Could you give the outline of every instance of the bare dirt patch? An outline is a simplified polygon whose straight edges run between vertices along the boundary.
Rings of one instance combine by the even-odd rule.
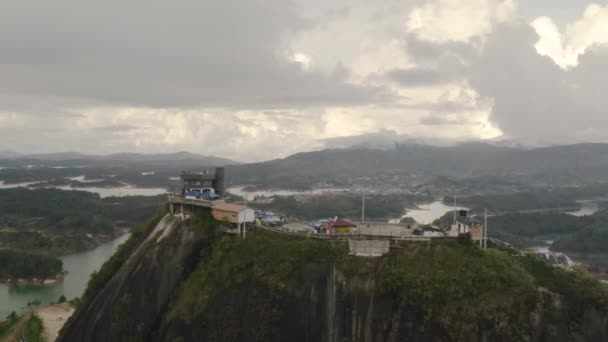
[[[36,314],[43,321],[45,340],[48,342],[53,342],[57,339],[59,331],[74,312],[74,308],[69,305],[64,303],[65,304],[58,304],[40,308],[36,310]]]

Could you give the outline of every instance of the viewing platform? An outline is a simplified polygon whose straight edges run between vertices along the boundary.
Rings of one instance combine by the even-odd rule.
[[[177,194],[169,194],[168,197],[169,208],[171,215],[175,214],[177,205],[177,211],[183,214],[184,210],[184,207],[188,208],[195,207],[212,209],[214,205],[226,203],[224,200],[210,200],[192,199],[188,199],[181,196]]]
[[[213,200],[187,199],[177,194],[168,194],[168,200],[169,204],[174,205],[174,204],[181,205],[186,205],[200,207],[208,208],[212,208],[215,204],[224,203],[224,200]]]

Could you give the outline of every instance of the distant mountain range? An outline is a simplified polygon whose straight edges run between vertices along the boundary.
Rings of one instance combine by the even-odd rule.
[[[416,144],[397,144],[391,149],[352,148],[346,149],[331,149],[315,152],[299,153],[286,158],[231,167],[230,172],[232,179],[243,183],[258,183],[284,186],[291,183],[300,186],[327,182],[341,184],[362,177],[382,179],[388,177],[412,174],[427,177],[475,178],[484,177],[516,179],[526,184],[576,185],[582,183],[601,182],[608,181],[608,144],[583,144],[537,148],[523,148],[511,143],[464,143],[458,145],[445,147]]]
[[[172,162],[187,161],[191,162],[196,161],[206,166],[236,165],[240,163],[229,159],[212,156],[208,156],[186,152],[181,152],[161,154],[120,153],[105,155],[86,154],[75,152],[49,153],[45,154],[18,154],[14,152],[10,153],[6,152],[0,152],[0,158],[48,162],[67,162],[82,161],[89,162],[106,161],[129,162],[157,162],[170,161]]]
[[[353,136],[330,138],[321,141],[322,145],[327,149],[361,148],[378,149],[391,149],[403,145],[423,145],[441,147],[446,147],[470,143],[481,143],[503,147],[526,148],[539,147],[544,145],[534,145],[503,137],[493,139],[483,140],[454,139],[450,138],[433,137],[413,136],[405,134],[400,134],[392,130],[385,129],[377,132]]]
[[[435,183],[446,179],[456,181],[460,180],[485,179],[488,184],[505,181],[526,186],[535,185],[548,185],[553,186],[591,184],[598,182],[608,182],[608,144],[584,144],[557,146],[539,148],[523,147],[512,141],[494,141],[490,143],[465,143],[449,146],[436,146],[414,143],[398,143],[389,148],[382,149],[363,147],[333,149],[295,154],[286,158],[257,163],[243,164],[228,159],[185,152],[162,154],[119,153],[108,155],[90,155],[78,153],[66,153],[23,155],[4,160],[2,164],[15,165],[77,166],[84,165],[127,170],[154,171],[163,175],[178,174],[180,170],[199,169],[203,167],[228,166],[228,179],[231,184],[257,184],[278,187],[298,188],[325,185],[350,186],[361,181],[382,184],[410,182],[413,178],[416,182]]]

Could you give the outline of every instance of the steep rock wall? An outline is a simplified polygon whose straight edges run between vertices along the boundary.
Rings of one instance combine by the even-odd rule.
[[[415,308],[401,305],[395,296],[376,294],[373,277],[366,279],[345,279],[341,273],[336,271],[333,263],[321,263],[314,266],[306,278],[292,293],[275,294],[252,281],[247,281],[238,290],[224,289],[210,302],[203,314],[190,321],[175,319],[165,321],[153,337],[153,341],[311,341],[328,342],[349,341],[355,342],[428,341],[446,341],[445,335],[440,327],[431,321],[426,320],[423,314]]]
[[[584,273],[558,270],[532,259],[519,259],[498,250],[481,251],[477,246],[453,242],[432,246],[411,244],[380,258],[349,257],[346,243],[286,236],[264,231],[253,231],[244,239],[214,236],[217,225],[208,214],[207,221],[195,218],[187,221],[167,215],[129,251],[126,260],[92,298],[79,308],[62,333],[59,341],[156,341],[177,342],[200,341],[319,341],[323,342],[430,341],[608,341],[608,288]]]
[[[196,232],[178,216],[167,215],[158,223],[154,229],[136,249],[132,251],[128,259],[100,292],[85,307],[79,308],[73,318],[67,324],[58,341],[145,341],[155,322],[163,311],[175,289],[196,265],[198,254],[208,240],[201,234]]]

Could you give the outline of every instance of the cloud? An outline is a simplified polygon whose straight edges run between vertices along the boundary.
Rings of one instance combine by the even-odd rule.
[[[595,4],[591,4],[585,10],[582,17],[567,27],[566,31],[563,34],[558,27],[550,17],[544,16],[535,19],[531,24],[539,36],[539,39],[535,46],[538,53],[544,56],[548,56],[558,65],[564,69],[577,66],[579,56],[585,53],[588,48],[594,45],[608,43],[608,6],[602,6]]]
[[[419,64],[418,66],[402,69],[394,69],[390,70],[386,73],[386,77],[404,87],[430,86],[453,82],[457,82],[463,79],[468,68],[461,57],[447,53],[443,55],[437,56],[433,59],[427,60],[425,64]]]
[[[604,114],[608,101],[600,92],[603,87],[603,81],[596,76],[608,73],[608,50],[606,46],[590,50],[580,57],[578,67],[566,70],[561,69],[549,58],[538,54],[534,46],[538,40],[538,36],[534,29],[527,25],[520,23],[498,26],[488,38],[482,54],[472,62],[469,77],[472,86],[483,96],[492,100],[494,104],[491,118],[507,136],[526,141],[548,143],[568,143],[588,141],[608,141],[604,132],[608,119]]]
[[[432,0],[412,10],[408,17],[407,25],[408,31],[414,34],[420,39],[435,42],[468,42],[475,37],[484,35],[490,32],[494,24],[505,22],[511,19],[517,8],[517,2],[513,0]]]
[[[442,74],[440,71],[435,69],[422,67],[423,68],[415,67],[414,68],[402,69],[394,69],[388,72],[387,75],[390,79],[405,87],[411,86],[432,85],[451,81],[451,79]]]
[[[472,47],[481,46],[480,37],[473,38],[468,42],[456,42],[452,41],[444,42],[432,42],[417,38],[415,34],[409,33],[404,37],[406,52],[417,64],[426,64],[440,60],[442,58],[447,58],[457,56],[465,57],[465,59],[470,59],[475,51]]]
[[[365,140],[424,137],[452,140],[491,138],[504,134],[517,139],[541,139],[551,142],[606,141],[604,111],[607,105],[600,76],[608,71],[606,47],[606,6],[590,5],[580,18],[565,26],[548,14],[529,23],[514,0],[334,0],[288,0],[212,1],[177,0],[172,2],[55,0],[52,4],[8,0],[0,24],[0,136],[1,147],[30,153],[72,150],[102,153],[121,151],[162,152],[185,150],[248,161],[281,157],[295,152],[323,148],[330,141],[339,143]]]
[[[421,109],[427,108],[430,113],[420,118],[420,124],[432,127],[457,127],[462,130],[479,124],[479,132],[501,131],[505,136],[529,143],[541,144],[572,143],[590,141],[608,142],[603,129],[608,123],[608,119],[603,113],[608,106],[608,101],[602,93],[603,81],[597,75],[608,73],[608,35],[603,34],[607,28],[605,17],[607,8],[591,4],[580,18],[568,26],[563,35],[550,17],[538,18],[529,24],[513,15],[492,21],[492,15],[484,17],[490,21],[490,26],[471,24],[468,29],[459,33],[444,33],[441,24],[428,26],[429,32],[410,29],[410,35],[406,37],[407,53],[415,57],[417,64],[414,68],[392,71],[387,75],[404,86],[454,84],[461,80],[477,94],[477,101],[468,101],[463,98],[449,100],[443,99],[414,105]],[[461,12],[451,13],[450,1],[431,1],[413,11],[412,16],[422,9],[426,16],[447,22],[457,22]],[[449,57],[458,62],[450,64],[440,62]],[[483,113],[485,107],[489,115]]]
[[[3,6],[3,19],[0,23],[0,44],[3,52],[0,56],[0,88],[20,96],[62,100],[70,105],[178,107],[286,108],[367,103],[387,98],[382,89],[349,82],[348,70],[336,68],[327,74],[305,68],[302,58],[292,58],[288,43],[292,36],[310,25],[300,14],[296,3],[288,0],[212,1],[181,0],[151,3],[143,0],[117,1],[96,1],[58,0],[50,4],[36,4],[13,0]]]

